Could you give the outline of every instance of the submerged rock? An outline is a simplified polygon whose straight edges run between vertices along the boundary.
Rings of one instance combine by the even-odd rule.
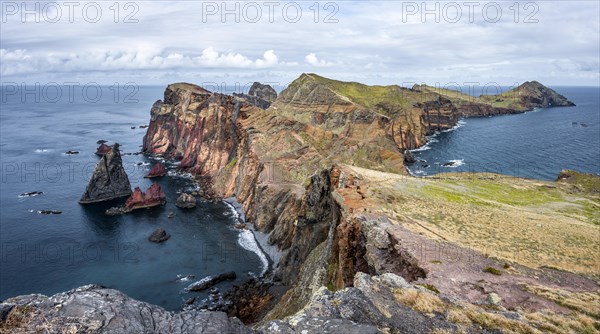
[[[109,141],[103,140],[98,140],[96,143],[100,145],[108,142]]]
[[[163,242],[167,240],[171,237],[164,229],[160,228],[158,228],[150,235],[148,239],[152,242],[159,243]]]
[[[26,192],[19,195],[19,197],[31,197],[41,195],[44,193],[40,191],[33,191],[31,192]]]
[[[167,174],[167,170],[165,166],[161,163],[156,163],[145,177],[146,178],[152,178],[165,176]]]
[[[62,214],[62,211],[56,210],[39,210],[38,212],[39,214],[50,215]]]
[[[105,155],[113,149],[109,146],[103,143],[97,148],[97,150],[95,154],[100,156],[104,156]]]
[[[131,193],[131,186],[127,175],[123,167],[118,143],[106,154],[102,158],[97,164],[93,174],[89,182],[85,192],[78,203],[85,204],[106,201],[130,195]]]
[[[188,209],[195,208],[197,203],[196,202],[196,198],[193,196],[189,194],[185,193],[181,193],[179,197],[176,202],[176,206],[180,208]]]
[[[201,280],[191,284],[188,288],[188,290],[193,291],[202,291],[208,289],[221,282],[227,280],[232,280],[237,277],[235,271],[231,271],[219,275],[206,277]]]
[[[70,150],[66,152],[65,153],[65,154],[70,155],[80,154],[79,153],[79,151],[76,151]]]

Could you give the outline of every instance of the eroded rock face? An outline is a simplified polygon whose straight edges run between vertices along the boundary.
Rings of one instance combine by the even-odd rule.
[[[130,195],[131,193],[131,186],[127,175],[123,167],[120,152],[118,148],[118,144],[115,144],[112,149],[101,158],[97,165],[85,191],[78,203],[85,204],[110,200]]]

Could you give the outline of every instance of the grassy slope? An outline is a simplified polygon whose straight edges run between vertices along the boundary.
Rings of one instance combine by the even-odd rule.
[[[600,246],[598,242],[600,222],[600,195],[586,192],[574,192],[572,186],[568,184],[521,179],[506,176],[485,174],[448,174],[440,178],[419,179],[365,170],[351,167],[360,173],[366,175],[370,181],[368,196],[378,204],[373,206],[413,231],[426,235],[434,239],[441,239],[476,249],[484,254],[518,263],[534,268],[545,266],[596,276],[600,270]]]

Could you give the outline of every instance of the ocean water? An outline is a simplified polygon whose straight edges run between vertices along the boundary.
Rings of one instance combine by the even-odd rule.
[[[431,135],[429,144],[414,151],[415,157],[420,160],[408,167],[414,175],[429,175],[451,172],[491,172],[543,180],[555,180],[562,169],[571,169],[600,175],[600,102],[599,87],[552,87],[558,92],[574,102],[577,106],[540,109],[522,114],[462,119],[454,129]],[[443,166],[449,162],[452,166]]]
[[[135,298],[162,306],[170,310],[181,309],[184,301],[193,296],[201,300],[207,298],[207,293],[184,291],[188,285],[207,276],[233,270],[238,274],[236,281],[220,283],[217,287],[223,292],[230,287],[264,271],[266,258],[260,253],[252,233],[239,231],[233,227],[240,217],[229,203],[199,201],[196,210],[180,210],[174,204],[181,190],[193,190],[195,185],[187,178],[176,175],[174,166],[170,166],[170,176],[157,180],[166,193],[168,203],[164,206],[113,217],[105,216],[104,210],[121,202],[81,206],[78,202],[99,159],[94,153],[100,139],[119,143],[123,153],[139,152],[146,129],[140,129],[139,125],[148,124],[152,102],[163,97],[164,87],[140,87],[138,91],[128,90],[116,95],[114,87],[103,87],[101,97],[97,99],[93,91],[85,93],[79,87],[69,98],[66,89],[58,100],[48,92],[39,94],[3,89],[0,116],[0,160],[1,164],[0,203],[0,300],[21,294],[40,293],[48,295],[92,283],[118,289]],[[148,188],[152,181],[142,178],[156,161],[142,155],[125,155],[123,162],[133,187]],[[159,245],[148,241],[148,236],[158,227],[164,228],[172,237]],[[61,210],[60,215],[41,215],[38,210]],[[42,191],[42,196],[20,197],[23,192]],[[64,154],[69,150],[80,151],[75,155]],[[166,217],[171,210],[177,214],[174,218]]]

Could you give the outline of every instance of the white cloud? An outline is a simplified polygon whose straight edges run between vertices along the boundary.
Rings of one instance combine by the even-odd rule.
[[[327,67],[332,66],[335,64],[333,62],[329,62],[318,58],[315,53],[309,53],[309,54],[305,56],[305,61],[309,64],[313,66],[320,67]]]
[[[223,23],[219,12],[203,23],[199,1],[178,2],[176,6],[168,2],[138,2],[139,10],[135,17],[140,22],[132,24],[115,23],[108,3],[100,2],[106,9],[101,20],[92,24],[78,18],[72,24],[65,19],[58,23],[20,23],[20,15],[9,16],[9,22],[2,24],[1,73],[3,80],[42,80],[59,75],[67,81],[72,77],[95,79],[104,76],[122,81],[147,77],[161,79],[147,83],[164,84],[181,78],[170,77],[174,73],[186,74],[190,81],[219,76],[219,80],[227,81],[255,74],[281,81],[293,80],[302,72],[315,71],[331,77],[374,84],[400,83],[408,79],[434,83],[438,81],[470,82],[484,77],[505,84],[535,79],[545,84],[598,84],[598,55],[600,51],[599,3],[590,1],[577,2],[549,1],[537,2],[539,23],[524,24],[525,12],[521,12],[519,23],[515,23],[510,3],[500,2],[504,15],[499,23],[487,23],[481,16],[481,6],[477,9],[474,23],[470,23],[468,12],[464,10],[462,21],[455,23],[423,21],[419,13],[409,17],[409,23],[403,23],[402,6],[398,2],[364,1],[340,2],[335,17],[339,22],[331,25],[321,22],[329,13],[322,12],[317,24],[309,3],[299,2],[304,14],[298,23],[289,23],[282,19],[281,7],[276,7],[274,21],[270,23],[265,7],[262,19],[254,24],[229,20]]]

